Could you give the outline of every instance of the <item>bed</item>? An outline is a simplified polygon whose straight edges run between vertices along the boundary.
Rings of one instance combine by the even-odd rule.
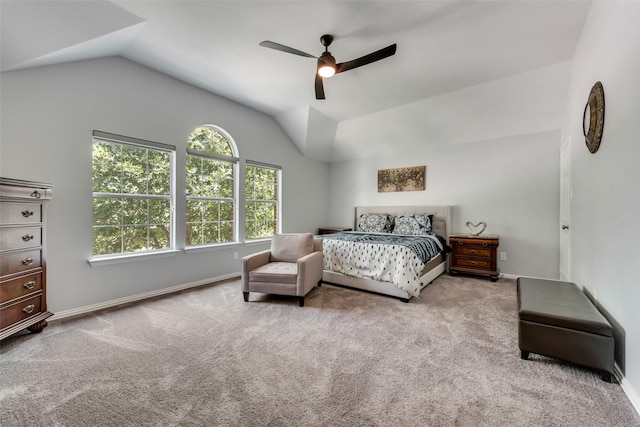
[[[450,233],[451,213],[451,206],[361,206],[355,208],[354,230],[360,230],[360,219],[365,220],[377,214],[385,214],[396,219],[402,217],[414,217],[419,219],[428,214],[432,234],[441,236],[440,240],[444,250],[426,260],[416,260],[393,242],[386,246],[393,255],[385,251],[380,258],[387,268],[375,269],[371,264],[363,269],[352,253],[359,252],[364,257],[371,259],[370,252],[380,247],[379,242],[368,242],[369,236],[356,237],[364,233],[346,232],[323,236],[324,268],[322,282],[366,291],[398,298],[407,303],[411,297],[417,297],[422,289],[447,270],[446,247],[447,237]],[[389,270],[405,268],[414,268],[415,272],[407,270],[407,276],[416,276],[411,284],[402,284],[388,274]],[[404,267],[390,264],[401,258],[406,253],[406,260],[414,265],[410,267],[404,263]],[[395,234],[386,227],[383,232],[374,234]],[[353,240],[347,243],[341,235],[351,235],[345,240]],[[386,271],[383,275],[372,270]],[[375,240],[376,235],[369,238]]]

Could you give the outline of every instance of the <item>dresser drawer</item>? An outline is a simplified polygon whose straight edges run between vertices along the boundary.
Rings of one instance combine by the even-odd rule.
[[[37,273],[24,276],[4,282],[0,283],[0,304],[19,298],[34,292],[40,291],[42,288],[42,273]]]
[[[40,223],[42,220],[42,205],[35,203],[21,203],[3,202],[0,208],[0,223],[4,225],[21,224]]]
[[[469,256],[485,258],[489,258],[492,256],[494,249],[486,247],[478,246],[453,246],[453,250],[456,255],[463,256]]]
[[[15,249],[20,249],[42,245],[42,228],[38,226],[36,227],[21,227],[0,229],[0,250]]]
[[[51,200],[53,194],[50,184],[36,183],[24,181],[7,179],[8,178],[0,178],[3,182],[0,186],[0,197],[8,199],[32,200],[36,201],[43,200],[41,201]]]
[[[39,295],[13,304],[0,310],[0,330],[4,329],[9,326],[27,319],[40,313],[42,304],[42,295]]]
[[[42,267],[41,266],[42,252],[39,248],[34,250],[27,250],[15,252],[6,252],[0,255],[0,276],[5,276]]]

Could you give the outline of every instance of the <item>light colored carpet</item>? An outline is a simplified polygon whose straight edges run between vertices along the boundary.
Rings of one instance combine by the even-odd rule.
[[[442,276],[408,304],[393,299],[328,285],[313,290],[302,309],[293,298],[251,294],[250,303],[243,302],[238,279],[72,319],[53,322],[39,335],[17,335],[1,343],[0,426],[558,426],[640,426],[640,419],[618,384],[604,383],[596,372],[535,355],[528,362],[520,359],[517,343],[516,282],[504,279],[495,283],[482,279]]]

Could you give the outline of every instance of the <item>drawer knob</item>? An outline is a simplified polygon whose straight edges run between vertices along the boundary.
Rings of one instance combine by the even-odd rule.
[[[23,216],[23,217],[27,218],[32,216],[34,215],[34,211],[25,210],[21,212]]]
[[[471,261],[470,264],[475,266],[477,262],[475,261]]]
[[[40,192],[36,190],[35,192],[34,190],[32,194],[31,192],[31,196],[37,199],[40,199],[41,197],[41,196]]]
[[[24,242],[28,242],[34,239],[34,235],[31,235],[27,234],[21,237]]]
[[[476,250],[472,250],[474,249],[470,250],[471,255],[472,254],[475,254],[476,252]]]
[[[482,245],[486,247],[487,246],[488,246],[487,242],[483,242]]]
[[[29,265],[33,264],[34,259],[29,257],[22,260],[22,264],[26,266]]]
[[[33,312],[35,305],[33,304],[27,305],[29,306],[24,307],[22,311],[28,314]]]
[[[460,239],[457,244],[460,245],[464,244],[463,243],[462,239],[461,241]]]
[[[23,287],[29,290],[33,289],[35,286],[36,282],[34,281],[30,281],[23,284]]]

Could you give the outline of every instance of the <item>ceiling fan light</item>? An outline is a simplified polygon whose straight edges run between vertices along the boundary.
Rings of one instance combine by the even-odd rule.
[[[333,76],[336,72],[336,61],[334,57],[326,50],[318,59],[318,63],[317,72],[321,77],[326,78]]]
[[[318,68],[318,73],[321,77],[326,78],[332,77],[335,73],[335,71],[336,71],[334,66],[329,64],[325,64]]]

